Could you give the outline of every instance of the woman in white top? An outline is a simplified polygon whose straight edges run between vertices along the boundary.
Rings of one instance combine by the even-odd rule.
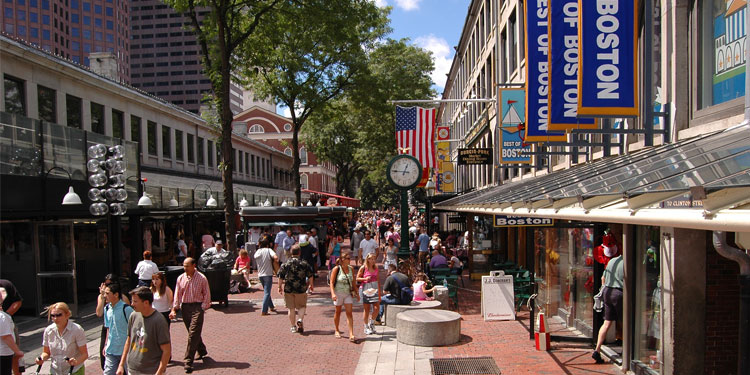
[[[85,372],[84,363],[88,356],[87,346],[85,333],[81,326],[69,320],[71,313],[68,305],[62,302],[58,302],[47,308],[48,319],[54,321],[44,330],[43,341],[43,351],[36,360],[36,365],[42,365],[47,359],[51,359],[51,368],[50,373],[57,375],[83,375]]]
[[[442,245],[441,242],[438,232],[434,232],[434,233],[430,240],[429,245],[433,250],[440,250]]]
[[[152,307],[164,316],[169,326],[171,322],[169,315],[173,302],[173,292],[167,284],[166,278],[164,272],[157,272],[152,275],[152,283],[150,288],[153,294],[153,298]]]

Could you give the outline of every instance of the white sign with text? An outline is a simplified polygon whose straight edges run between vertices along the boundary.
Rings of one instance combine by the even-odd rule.
[[[482,314],[485,321],[494,320],[515,320],[514,288],[513,287],[513,276],[507,276],[501,271],[493,271],[490,276],[482,276],[482,289],[481,300]]]

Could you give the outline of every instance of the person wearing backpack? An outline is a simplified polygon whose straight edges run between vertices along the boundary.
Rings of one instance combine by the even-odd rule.
[[[376,322],[380,323],[385,310],[385,306],[390,304],[401,305],[410,304],[414,294],[411,289],[412,282],[404,272],[400,272],[394,264],[389,264],[388,267],[389,275],[386,279],[383,285],[383,292],[386,293],[382,296],[378,315],[376,319]]]
[[[105,308],[104,315],[104,325],[107,329],[106,343],[102,355],[105,355],[105,367],[103,373],[105,375],[115,375],[122,355],[128,333],[128,322],[129,316],[134,312],[133,308],[125,304],[121,298],[121,289],[120,285],[116,283],[112,283],[105,288],[105,293],[108,304]]]

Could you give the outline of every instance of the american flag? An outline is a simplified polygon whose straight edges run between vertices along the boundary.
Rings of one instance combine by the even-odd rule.
[[[396,106],[396,129],[397,147],[400,149],[409,149],[405,153],[413,156],[421,163],[423,168],[437,168],[437,164],[435,156],[434,138],[435,124],[435,109],[429,109],[418,107],[409,107],[407,108]]]

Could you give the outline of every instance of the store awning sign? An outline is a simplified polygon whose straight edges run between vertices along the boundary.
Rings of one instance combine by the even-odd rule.
[[[589,118],[578,118],[578,14],[578,0],[558,0],[549,3],[549,68],[550,73],[548,99],[549,103],[549,130],[562,131],[573,129],[597,129],[597,119]]]
[[[554,226],[554,219],[547,218],[529,217],[514,216],[504,215],[494,215],[494,227],[515,227],[538,226]]]
[[[527,164],[531,162],[531,157],[521,155],[525,152],[531,152],[531,145],[524,142],[523,138],[524,134],[523,129],[525,125],[525,89],[511,88],[501,88],[498,92],[501,109],[501,137],[499,141],[500,164]]]
[[[579,36],[578,115],[586,117],[605,116],[638,116],[637,47],[637,2],[630,0],[579,0]]]
[[[523,139],[527,142],[566,141],[565,132],[549,132],[548,126],[549,104],[548,96],[549,90],[549,67],[548,54],[549,50],[548,31],[548,11],[547,0],[539,0],[535,1],[525,1],[525,19],[529,21],[525,23],[526,33],[525,44],[526,56],[526,121]]]
[[[458,165],[493,165],[492,152],[491,148],[459,148],[458,151]]]

